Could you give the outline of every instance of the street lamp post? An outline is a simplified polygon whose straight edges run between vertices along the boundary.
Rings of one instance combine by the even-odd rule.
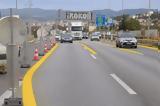
[[[16,13],[18,16],[18,0],[16,0]]]
[[[122,17],[124,14],[124,0],[122,0]]]
[[[125,29],[123,28],[124,26],[124,0],[122,0],[122,31]]]
[[[16,0],[16,11],[18,8],[18,1]]]
[[[30,16],[29,29],[29,36],[31,36],[32,32],[31,31],[31,27],[32,15],[32,0],[28,0],[29,4],[30,13],[29,16],[30,14],[29,18]]]
[[[150,30],[150,17],[151,19],[150,15],[151,3],[151,1],[149,0],[149,7],[148,11],[149,15],[148,22],[148,30]]]

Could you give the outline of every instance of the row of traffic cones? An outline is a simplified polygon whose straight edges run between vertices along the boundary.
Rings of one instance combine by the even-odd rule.
[[[55,44],[56,43],[51,43],[50,46],[45,43],[44,48],[44,53],[47,53]],[[39,59],[39,53],[38,48],[35,48],[33,60],[36,61],[40,60]]]

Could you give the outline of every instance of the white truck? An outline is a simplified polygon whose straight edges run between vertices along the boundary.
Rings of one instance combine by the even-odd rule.
[[[71,31],[72,37],[76,40],[82,40],[83,36],[82,33],[83,35],[83,23],[78,21],[74,21],[76,22],[71,22]]]

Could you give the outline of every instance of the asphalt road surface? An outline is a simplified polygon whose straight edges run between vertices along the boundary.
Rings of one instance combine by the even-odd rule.
[[[120,49],[116,48],[111,45],[98,42],[83,41],[81,42],[75,42],[72,44],[68,43],[62,44],[61,43],[59,47],[51,57],[47,59],[45,63],[41,67],[33,76],[33,87],[37,104],[39,106],[159,106],[160,104],[160,60],[159,55],[157,52],[150,50],[141,48],[135,49]],[[85,43],[86,44],[97,52],[97,54],[93,55],[80,44]]]

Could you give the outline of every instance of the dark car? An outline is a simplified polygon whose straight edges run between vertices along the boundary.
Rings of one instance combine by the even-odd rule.
[[[137,40],[133,34],[129,33],[124,33],[120,34],[116,40],[116,47],[121,47],[119,48],[128,47],[132,47],[137,48]]]
[[[83,33],[83,39],[88,39],[89,37],[87,33]]]
[[[73,42],[73,36],[72,38],[71,34],[65,34],[61,36],[61,43],[66,42],[74,43]]]

